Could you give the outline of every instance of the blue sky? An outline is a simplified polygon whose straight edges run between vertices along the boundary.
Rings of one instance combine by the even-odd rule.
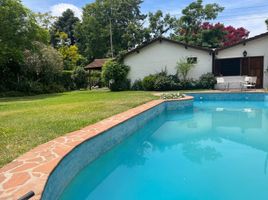
[[[242,26],[246,28],[250,31],[250,37],[261,33],[266,32],[266,27],[264,21],[268,16],[268,1],[266,0],[214,0],[204,0],[204,3],[217,3],[225,7],[224,13],[223,11],[215,22],[222,22],[226,25],[231,25],[236,27],[240,27]],[[74,10],[77,16],[81,16],[82,12],[82,7],[88,3],[95,1],[93,0],[22,0],[24,5],[36,12],[44,12],[51,11],[53,15],[59,15],[68,8],[70,8]],[[175,16],[179,17],[182,9],[194,0],[144,0],[141,6],[142,13],[153,12],[159,9],[163,10],[165,13],[169,13]]]

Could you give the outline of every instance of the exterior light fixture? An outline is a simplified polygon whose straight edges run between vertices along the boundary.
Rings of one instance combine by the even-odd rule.
[[[247,57],[247,51],[244,51],[243,54],[244,57]]]

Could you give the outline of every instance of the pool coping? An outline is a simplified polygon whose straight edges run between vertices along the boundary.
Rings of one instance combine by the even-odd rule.
[[[23,195],[30,191],[35,191],[35,196],[31,199],[36,200],[41,199],[41,196],[49,176],[60,162],[67,155],[78,146],[83,143],[128,120],[144,112],[165,102],[174,101],[183,101],[194,100],[190,95],[183,98],[171,100],[154,100],[121,113],[110,117],[76,131],[71,132],[38,146],[14,160],[0,169],[0,200],[17,199]]]

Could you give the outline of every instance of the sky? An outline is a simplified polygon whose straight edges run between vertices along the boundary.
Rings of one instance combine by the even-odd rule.
[[[267,31],[266,26],[264,22],[268,17],[268,1],[266,0],[204,0],[204,3],[217,3],[226,8],[225,9],[214,22],[220,22],[226,25],[231,25],[235,27],[243,27],[250,31],[250,37],[263,33]],[[77,17],[81,18],[82,13],[82,9],[85,5],[94,1],[95,0],[22,0],[23,4],[35,12],[46,12],[51,11],[53,15],[58,16],[68,8],[72,9],[75,13]],[[165,13],[169,13],[174,16],[179,17],[181,14],[181,10],[195,0],[145,0],[141,5],[141,9],[143,13],[154,12],[160,9]]]

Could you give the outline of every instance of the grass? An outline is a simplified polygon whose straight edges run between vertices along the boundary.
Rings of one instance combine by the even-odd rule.
[[[20,155],[41,144],[72,131],[79,129],[113,115],[137,106],[144,103],[157,98],[150,92],[114,92],[114,93],[107,91],[78,91],[59,94],[40,95],[31,97],[0,98],[0,167],[11,161]]]

